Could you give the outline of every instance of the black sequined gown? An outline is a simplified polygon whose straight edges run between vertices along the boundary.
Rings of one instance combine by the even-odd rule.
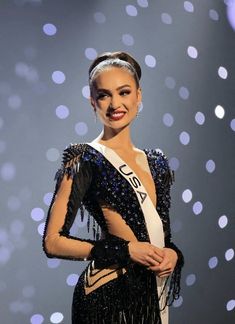
[[[150,241],[147,231],[142,210],[135,193],[130,184],[101,153],[86,143],[72,144],[64,150],[62,164],[55,177],[56,183],[54,194],[48,212],[43,238],[43,248],[47,256],[75,260],[85,260],[81,257],[76,257],[72,252],[72,247],[68,245],[68,249],[63,249],[69,241],[82,247],[88,242],[93,246],[89,257],[90,263],[82,273],[74,290],[72,308],[72,324],[109,324],[113,323],[122,324],[161,324],[155,274],[145,267],[130,260],[127,245],[129,241],[108,232],[108,227],[101,208],[101,202],[119,213],[139,241]],[[159,151],[152,149],[144,149],[156,190],[157,198],[157,211],[162,221],[165,237],[165,246],[174,249],[178,255],[178,260],[174,271],[168,279],[168,293],[167,304],[171,305],[173,301],[179,297],[180,287],[181,270],[184,263],[184,258],[182,253],[171,240],[169,213],[170,203],[170,187],[174,178],[174,173],[170,170],[166,156]],[[57,238],[55,245],[61,243],[61,254],[48,250],[45,240],[48,226],[53,227],[54,222],[51,218],[50,212],[65,175],[72,180],[71,189],[68,196],[66,211],[59,231],[53,235]],[[93,259],[97,268],[102,269],[114,264],[125,268],[126,272],[102,285],[87,295],[84,290],[85,280],[85,275]],[[79,208],[82,219],[84,217],[84,207],[89,214],[88,227],[93,227],[94,241],[71,236],[69,232]],[[89,220],[92,215],[93,221]]]

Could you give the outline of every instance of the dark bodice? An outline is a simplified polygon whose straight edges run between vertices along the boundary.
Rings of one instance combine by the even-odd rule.
[[[71,255],[53,255],[48,252],[45,247],[45,235],[50,217],[50,211],[64,176],[66,176],[73,179],[70,195],[67,204],[67,212],[65,216],[63,225],[58,234],[70,240],[86,241],[94,245],[91,256],[99,267],[106,267],[115,263],[121,266],[128,266],[131,261],[128,256],[128,241],[114,235],[109,235],[101,205],[104,204],[119,213],[133,232],[139,241],[150,241],[147,230],[143,213],[137,197],[129,181],[121,175],[111,163],[98,151],[88,144],[84,143],[81,144],[72,144],[64,150],[63,155],[62,164],[55,176],[56,184],[52,200],[49,209],[43,237],[43,248],[48,257],[57,257],[75,260],[82,260]],[[165,246],[173,249],[177,252],[178,260],[175,268],[171,276],[168,298],[178,299],[180,288],[181,269],[184,263],[183,254],[171,240],[171,235],[169,213],[169,209],[171,204],[170,197],[170,188],[174,178],[174,172],[170,170],[167,158],[161,151],[157,151],[153,149],[144,149],[155,186],[157,200],[157,204],[156,208],[162,221],[165,238]],[[84,208],[88,213],[88,223],[87,221],[88,232],[92,226],[94,236],[94,240],[87,240],[77,237],[70,236],[70,230],[79,208],[82,220],[84,216]]]
[[[56,176],[59,180],[64,172],[76,174],[77,171],[82,172],[82,169],[86,169],[86,178],[90,180],[84,186],[84,195],[81,204],[81,209],[85,208],[96,221],[103,231],[107,231],[106,225],[100,205],[100,202],[105,203],[118,212],[135,234],[139,241],[149,241],[147,230],[144,221],[144,216],[137,197],[131,185],[99,151],[85,143],[83,144],[73,144],[64,151],[62,168],[60,168]],[[174,173],[170,170],[166,156],[162,153],[153,149],[144,149],[149,165],[150,170],[155,184],[157,199],[157,204],[156,208],[162,221],[166,240],[170,240],[169,207],[170,209],[170,186],[174,178]],[[74,160],[74,162],[64,170],[64,165]],[[99,235],[99,230],[93,225],[94,232]],[[80,156],[79,162],[75,161],[78,156]],[[72,224],[67,223],[69,228]]]

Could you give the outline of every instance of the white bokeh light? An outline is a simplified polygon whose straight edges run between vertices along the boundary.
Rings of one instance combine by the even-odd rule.
[[[156,60],[154,56],[150,55],[146,55],[145,58],[145,64],[149,67],[154,68],[156,65]]]
[[[55,35],[57,31],[57,27],[55,25],[51,23],[46,23],[48,24],[44,24],[43,27],[43,31],[46,35],[50,36],[54,36]]]
[[[180,142],[184,145],[188,145],[190,141],[190,136],[188,132],[184,131],[180,133],[179,138]]]
[[[45,194],[43,198],[43,202],[44,202],[46,206],[49,206],[52,200],[53,194],[52,192],[49,192]]]
[[[58,71],[54,71],[52,74],[52,79],[54,83],[59,84],[63,84],[65,82],[66,78],[65,74],[61,71],[57,70]]]
[[[188,46],[187,51],[188,56],[194,59],[196,59],[198,57],[198,53],[197,49],[193,46]]]
[[[137,0],[138,5],[143,8],[147,8],[148,6],[148,0]]]
[[[39,224],[37,229],[39,234],[42,236],[43,236],[43,234],[45,226],[45,222],[43,222]]]
[[[163,116],[163,121],[164,125],[168,126],[166,127],[171,127],[173,125],[174,121],[174,117],[169,113],[165,113]]]
[[[86,48],[85,50],[85,54],[86,58],[90,60],[94,60],[97,56],[97,51],[93,48]]]
[[[203,206],[201,202],[199,201],[198,201],[194,203],[193,206],[193,211],[195,215],[199,215],[202,211],[203,210]]]
[[[43,209],[38,207],[36,207],[32,209],[31,214],[31,218],[35,221],[40,221],[44,218],[45,214]]]
[[[137,8],[133,5],[127,5],[126,8],[126,12],[129,16],[133,16],[133,17],[138,15],[138,13]]]
[[[174,307],[176,308],[179,307],[183,304],[183,297],[181,296],[179,296],[179,298],[175,300],[174,299],[173,306]]]
[[[31,316],[30,321],[31,324],[42,324],[44,322],[44,318],[43,315],[39,314],[35,314]]]
[[[218,76],[219,74],[220,78],[225,79],[227,79],[228,73],[227,69],[225,67],[221,66],[220,66],[218,70]]]
[[[234,257],[234,250],[235,249],[232,248],[228,249],[225,253],[225,257],[226,261],[231,261]]]
[[[53,259],[47,259],[47,264],[48,268],[53,269],[58,268],[60,266],[61,262],[61,260],[56,258],[51,258]]]
[[[192,191],[189,189],[185,189],[187,190],[184,190],[182,194],[182,198],[185,203],[187,203],[191,201],[193,194],[192,196]]]
[[[76,122],[75,129],[76,133],[81,136],[85,136],[83,135],[87,134],[88,130],[88,127],[86,123],[84,122],[78,122],[77,124]]]
[[[194,12],[194,8],[193,4],[189,1],[184,1],[184,7],[185,11],[190,12],[190,13]]]
[[[51,323],[55,324],[62,323],[62,322],[64,318],[63,314],[60,312],[57,312],[53,313],[50,317],[50,319]]]
[[[233,131],[235,131],[235,119],[232,119],[230,123],[230,126]]]
[[[189,274],[186,278],[186,285],[188,286],[192,286],[196,281],[196,275],[194,274]]]
[[[69,115],[69,110],[67,106],[64,105],[60,105],[56,107],[56,116],[60,119],[66,119]]]
[[[222,215],[222,217],[221,215],[218,221],[218,224],[221,229],[225,228],[226,227],[228,223],[228,219],[226,215]]]
[[[235,300],[233,299],[231,300],[229,300],[226,305],[227,312],[228,311],[233,311],[231,310],[235,309]]]
[[[132,35],[128,34],[123,34],[122,37],[122,41],[125,45],[130,46],[134,45],[134,39]]]
[[[79,277],[78,274],[75,274],[73,273],[69,275],[68,276],[66,280],[67,285],[70,286],[75,286],[77,282]]]
[[[89,99],[90,97],[90,90],[89,85],[88,87],[87,85],[83,87],[82,90],[82,94],[84,98]]]
[[[198,125],[203,125],[205,121],[205,115],[201,112],[200,111],[196,113],[195,116],[195,120]]]
[[[214,269],[218,264],[218,258],[215,256],[214,256],[210,258],[208,262],[208,265],[210,269]]]
[[[170,14],[166,13],[162,13],[161,15],[161,19],[164,24],[172,24],[172,18]]]
[[[209,173],[213,173],[215,170],[215,166],[216,168],[215,162],[211,159],[207,161],[206,164],[206,169]]]
[[[219,16],[218,12],[214,9],[210,9],[209,12],[209,16],[212,20],[217,21],[219,20]]]
[[[224,108],[220,105],[217,105],[215,108],[215,113],[216,117],[218,117],[220,119],[224,118],[225,112]]]
[[[184,86],[183,86],[179,88],[179,95],[183,100],[187,100],[189,97],[189,93],[190,95],[188,88]]]

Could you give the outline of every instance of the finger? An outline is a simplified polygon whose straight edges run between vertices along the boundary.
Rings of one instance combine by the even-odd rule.
[[[165,254],[165,251],[164,250],[157,247],[154,247],[154,250],[155,254],[156,254],[162,258],[164,258]]]
[[[171,271],[172,269],[171,264],[167,262],[167,263],[162,264],[164,263],[162,263],[158,265],[154,265],[150,266],[150,268],[152,271],[156,271],[156,272],[160,273],[164,271]]]
[[[149,251],[147,255],[148,259],[149,257],[153,260],[159,263],[161,263],[163,260],[163,258],[157,254],[156,255],[155,251],[151,251],[150,252]]]
[[[161,272],[157,274],[160,278],[169,276],[171,273],[171,271],[163,271],[165,272]]]
[[[159,266],[160,264],[161,263],[149,256],[146,256],[146,262],[147,264],[145,265],[150,266]]]

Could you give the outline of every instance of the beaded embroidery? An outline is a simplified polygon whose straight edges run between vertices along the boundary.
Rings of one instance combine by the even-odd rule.
[[[82,241],[87,241],[94,244],[93,257],[102,266],[122,261],[122,265],[128,265],[127,272],[122,280],[127,280],[131,289],[128,293],[133,294],[133,301],[135,300],[137,292],[146,291],[147,304],[146,306],[145,315],[141,315],[142,320],[146,320],[151,317],[159,320],[159,314],[155,314],[156,308],[151,315],[146,313],[152,303],[158,301],[155,298],[156,290],[154,274],[139,265],[131,265],[127,251],[127,241],[121,239],[119,240],[109,234],[107,228],[100,204],[101,201],[108,205],[119,213],[134,233],[139,241],[150,241],[144,221],[144,217],[137,198],[129,182],[124,178],[120,174],[106,158],[99,152],[84,142],[80,144],[72,144],[64,150],[61,167],[55,174],[56,185],[51,204],[49,208],[48,215],[64,175],[74,179],[71,192],[68,203],[66,218],[65,222],[60,234],[64,236]],[[147,157],[150,169],[155,185],[157,200],[157,204],[156,208],[162,221],[165,238],[165,246],[173,249],[177,252],[178,258],[177,264],[171,276],[169,289],[166,304],[171,305],[175,299],[179,298],[181,270],[184,264],[184,258],[182,253],[171,241],[171,237],[169,213],[169,209],[171,205],[170,188],[174,180],[174,172],[170,170],[168,163],[167,157],[162,153],[153,149],[143,149]],[[85,208],[88,213],[87,231],[90,231],[92,218],[92,227],[94,240],[85,240],[78,238],[69,236],[69,230],[77,213],[77,209],[80,209],[81,220],[83,221]],[[87,183],[83,198],[79,197],[77,193],[77,189],[79,185],[77,177],[82,170],[87,170]],[[102,323],[93,319],[98,316],[99,312],[96,308],[96,315],[91,310],[90,315],[84,313],[88,323]],[[127,314],[127,310],[119,311],[117,322],[121,324]],[[100,240],[101,234],[101,228],[105,236],[111,238],[105,242]],[[102,242],[107,245],[107,250],[114,251],[114,253],[104,253]],[[106,286],[107,289],[115,283],[110,282]],[[139,306],[135,304],[134,306],[136,313]],[[66,257],[66,259],[79,260],[72,257]],[[145,282],[141,291],[141,283]],[[116,307],[122,308],[117,302]],[[48,217],[46,222],[45,231],[49,218]],[[96,296],[96,291],[90,295]],[[81,285],[84,276],[81,276]],[[130,318],[135,318],[129,313]],[[159,323],[157,321],[148,323]],[[139,298],[143,301],[143,296]],[[84,301],[80,300],[81,305]],[[131,306],[125,305],[131,309]],[[46,252],[43,244],[44,251]]]

